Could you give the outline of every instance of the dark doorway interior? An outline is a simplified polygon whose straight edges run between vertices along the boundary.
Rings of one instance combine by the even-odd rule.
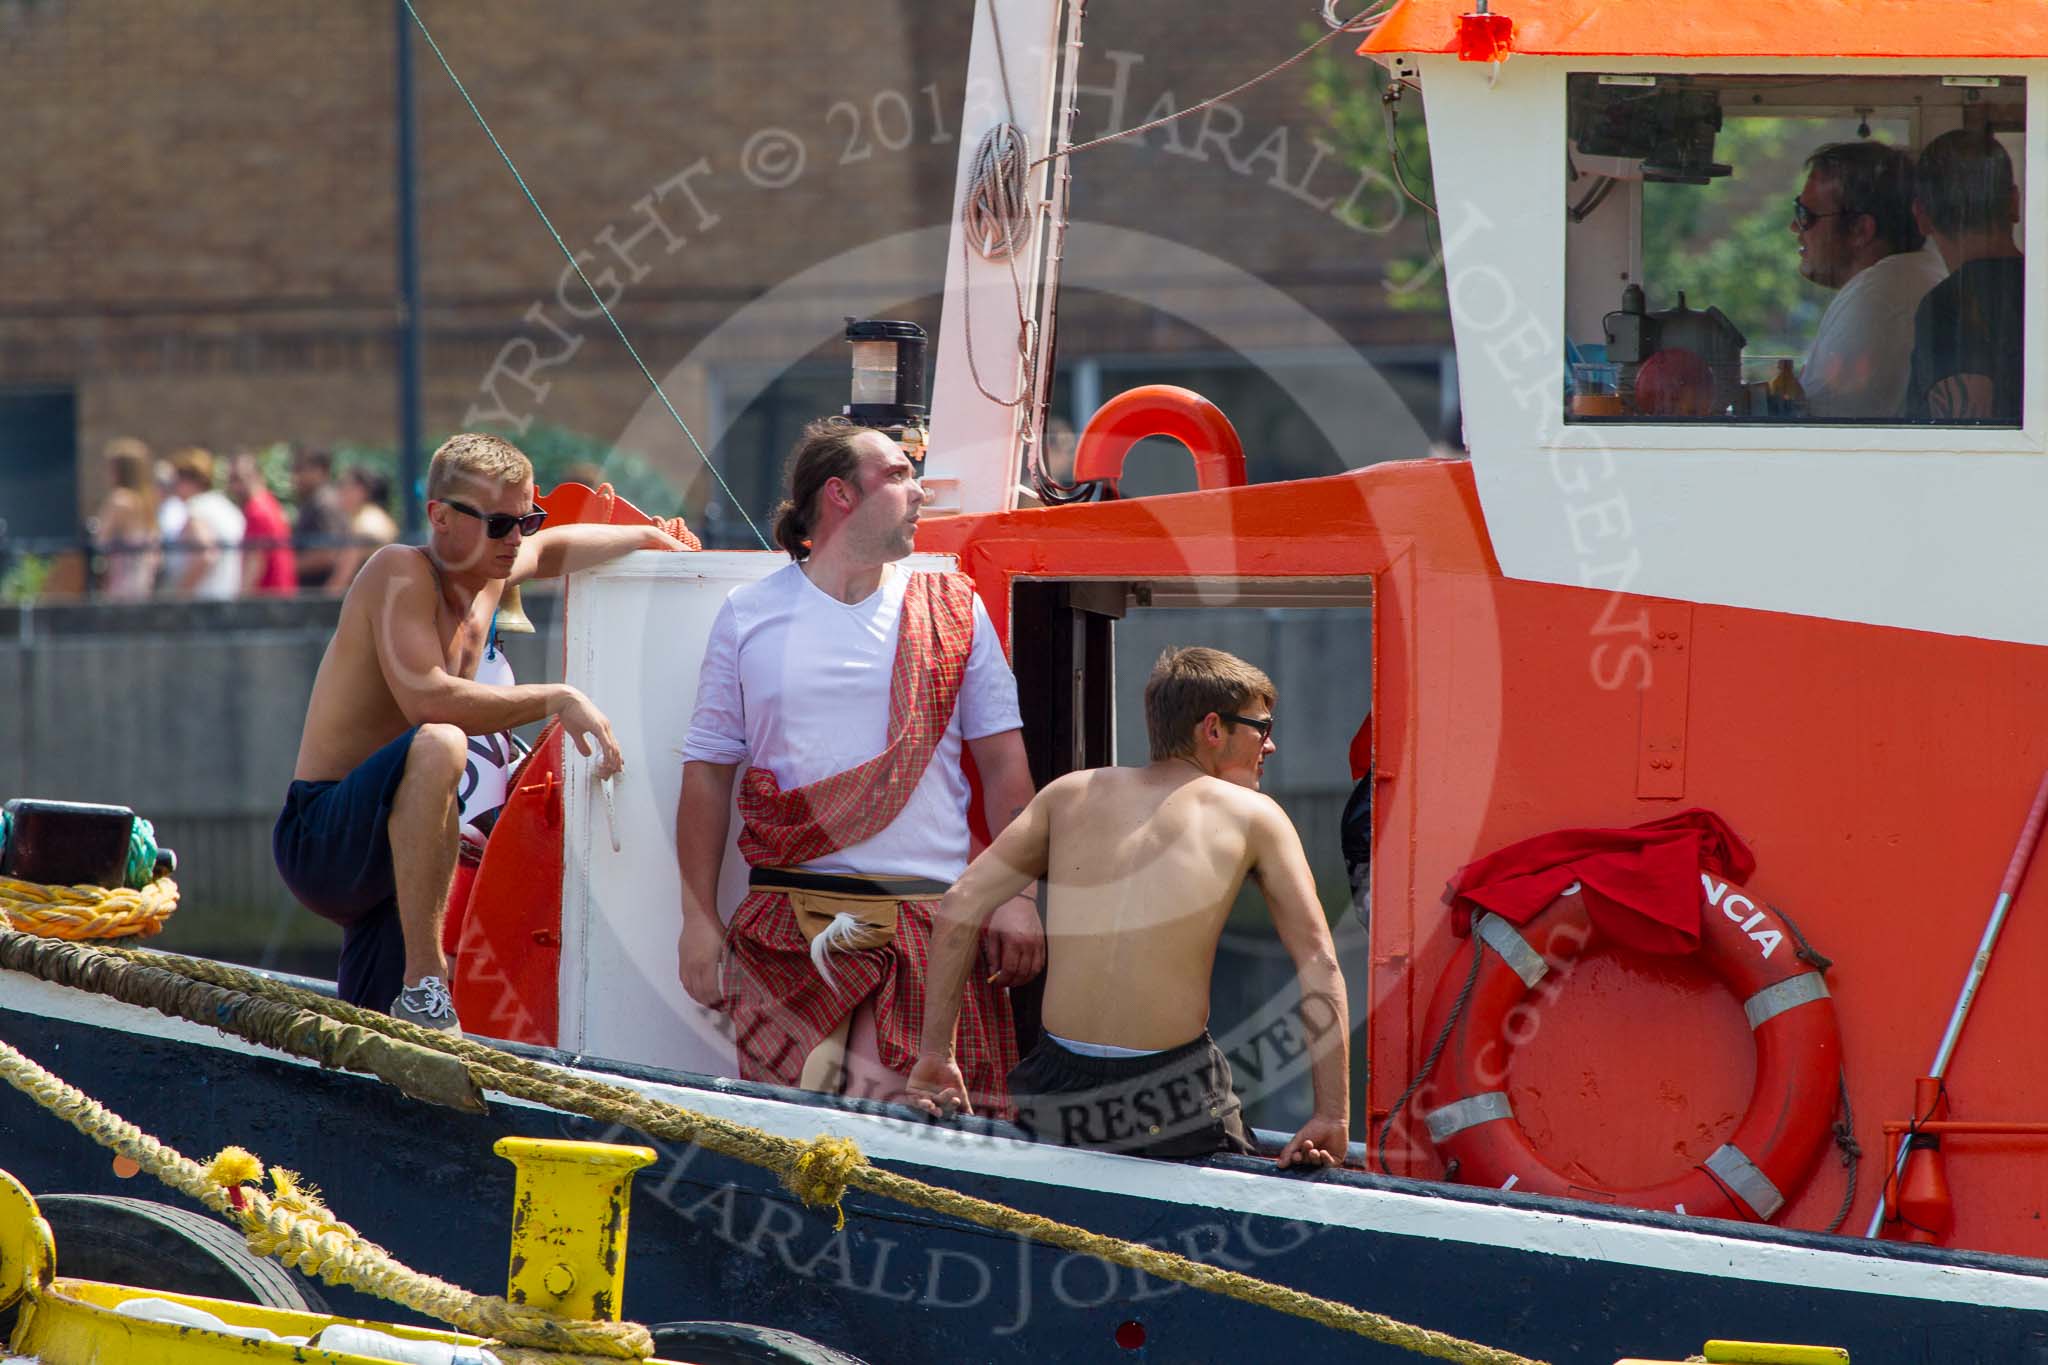
[[[20,550],[45,553],[75,544],[83,528],[78,501],[76,396],[69,388],[37,388],[33,389],[0,389],[0,544],[11,540]]]

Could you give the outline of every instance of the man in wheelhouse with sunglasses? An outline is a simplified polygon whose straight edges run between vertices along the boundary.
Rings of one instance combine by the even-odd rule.
[[[467,760],[467,739],[556,716],[581,754],[596,754],[600,780],[622,769],[620,748],[605,717],[579,689],[559,683],[494,686],[474,679],[505,588],[532,578],[561,576],[642,549],[680,550],[683,544],[653,526],[572,525],[543,529],[547,513],[535,507],[532,464],[518,448],[494,436],[466,432],[449,438],[433,456],[427,479],[428,544],[385,546],[369,559],[350,587],[313,686],[294,774],[272,840],[280,877],[302,904],[344,929],[336,984],[340,998],[433,1028],[459,1032],[440,935],[458,852],[459,788]]]
[[[1789,227],[1796,239],[1800,274],[1808,281],[1832,292],[1798,376],[1810,418],[1823,421],[1898,420],[1907,403],[1916,307],[1948,272],[1940,254],[1929,246],[1912,213],[1916,182],[1913,159],[1904,151],[1875,140],[1822,146],[1807,159],[1808,176],[1791,206]]]

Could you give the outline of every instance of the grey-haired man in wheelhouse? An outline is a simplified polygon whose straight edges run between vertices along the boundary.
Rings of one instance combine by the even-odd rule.
[[[926,953],[932,907],[964,868],[971,850],[963,748],[979,771],[989,829],[999,833],[1032,798],[1013,675],[971,580],[960,574],[908,573],[896,563],[909,554],[926,495],[902,447],[882,433],[830,417],[810,424],[791,457],[789,499],[778,512],[775,537],[794,562],[766,578],[733,591],[713,624],[688,737],[676,834],[683,891],[679,973],[690,996],[731,1016],[742,1077],[878,1097],[899,1096],[916,1055],[925,1002]],[[961,1016],[965,1081],[992,1110],[1007,1110],[1004,1079],[1017,1054],[1007,988],[1033,978],[1043,965],[1043,933],[1032,901],[1016,897],[995,912]],[[736,783],[750,887],[726,928],[719,920],[718,881]]]

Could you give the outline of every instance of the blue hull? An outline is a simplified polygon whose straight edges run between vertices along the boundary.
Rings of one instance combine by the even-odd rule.
[[[990,1135],[897,1122],[855,1107],[628,1067],[587,1069],[803,1137],[828,1128],[855,1136],[874,1159],[919,1178],[1117,1236],[1151,1243],[1410,1321],[1564,1365],[1607,1365],[1629,1354],[1681,1360],[1711,1336],[1846,1345],[1859,1365],[1967,1362],[2048,1365],[2048,1265],[2029,1260],[1888,1245],[1344,1173],[1287,1177],[1261,1162],[1225,1158],[1194,1168],[1028,1147]],[[874,1361],[1409,1361],[1415,1357],[1278,1314],[854,1193],[843,1233],[756,1168],[696,1150],[658,1145],[662,1159],[636,1180],[625,1312],[638,1320],[733,1319],[781,1326]],[[512,1169],[489,1150],[503,1134],[643,1141],[589,1120],[495,1098],[489,1115],[469,1116],[413,1102],[375,1081],[295,1063],[221,1036],[107,1002],[50,1008],[81,997],[0,974],[0,1036],[175,1147],[201,1158],[231,1141],[304,1174],[330,1194],[336,1211],[412,1265],[483,1291],[503,1284]],[[114,1176],[109,1155],[11,1090],[0,1090],[0,1163],[35,1190],[175,1197]],[[390,1317],[388,1307],[333,1289],[336,1311]],[[1146,1346],[1128,1351],[1114,1337],[1130,1321],[1143,1325]]]

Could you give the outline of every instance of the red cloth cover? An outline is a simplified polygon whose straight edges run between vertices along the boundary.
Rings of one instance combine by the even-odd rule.
[[[1678,955],[1694,952],[1699,944],[1702,871],[1741,883],[1753,873],[1756,862],[1745,844],[1717,814],[1698,808],[1626,829],[1575,829],[1554,831],[1507,846],[1461,868],[1446,887],[1445,902],[1454,908],[1454,932],[1467,936],[1474,906],[1520,925],[1535,917],[1575,881],[1579,881],[1592,923],[1608,941],[1644,952]]]
[[[1355,733],[1348,750],[1348,757],[1352,781],[1362,780],[1372,769],[1372,718],[1369,711]]]

